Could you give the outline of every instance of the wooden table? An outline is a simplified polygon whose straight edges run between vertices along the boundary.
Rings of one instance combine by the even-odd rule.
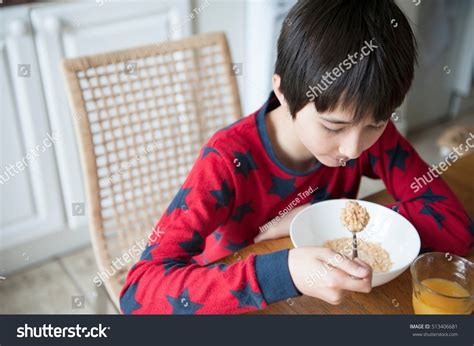
[[[411,275],[408,269],[398,277],[384,285],[375,288],[368,294],[348,292],[344,301],[339,305],[335,306],[313,297],[303,296],[282,301],[269,305],[266,309],[257,311],[252,314],[413,314],[411,298],[412,291],[411,286]],[[460,200],[472,218],[474,214],[474,155],[470,154],[459,159],[444,173],[443,177]],[[287,248],[293,248],[290,237],[280,239],[265,241],[240,250],[232,256],[227,257],[220,261],[228,264],[244,258],[252,253],[263,254]],[[381,204],[394,202],[392,198],[385,189],[364,199]],[[474,261],[474,249],[471,249],[470,255],[466,257]]]

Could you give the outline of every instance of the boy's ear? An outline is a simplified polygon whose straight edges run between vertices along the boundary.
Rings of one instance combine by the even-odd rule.
[[[287,104],[285,98],[283,94],[280,90],[280,85],[281,79],[279,75],[277,74],[273,74],[272,78],[272,82],[273,90],[281,105],[285,107],[287,107]]]

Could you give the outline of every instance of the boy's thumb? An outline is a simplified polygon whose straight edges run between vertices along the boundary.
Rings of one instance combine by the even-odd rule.
[[[254,243],[257,243],[262,241],[265,240],[265,233],[261,233],[254,238]]]

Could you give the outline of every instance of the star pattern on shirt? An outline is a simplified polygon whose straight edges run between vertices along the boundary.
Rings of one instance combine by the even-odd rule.
[[[448,197],[440,195],[434,193],[429,186],[423,193],[409,200],[409,201],[418,200],[423,200],[423,207],[420,212],[421,214],[428,215],[434,218],[435,221],[440,229],[443,227],[442,223],[445,218],[445,216],[434,210],[431,204],[443,201]]]
[[[426,203],[432,203],[442,201],[447,199],[447,197],[433,193],[432,189],[429,187],[420,195],[415,198],[416,199],[421,199]]]
[[[373,172],[375,172],[376,164],[376,162],[380,159],[375,155],[374,155],[369,152],[368,155],[369,165],[370,163]]]
[[[172,269],[175,269],[186,266],[186,262],[182,261],[184,260],[173,258],[165,258],[164,260],[163,258],[162,264],[165,269],[165,276],[166,276],[170,273]]]
[[[227,249],[231,251],[231,252],[235,252],[245,247],[249,244],[247,240],[245,240],[240,243],[235,243],[231,241],[228,241],[225,247]]]
[[[201,158],[203,159],[208,155],[211,153],[214,153],[218,155],[219,156],[221,156],[219,152],[215,149],[214,148],[209,146],[205,146],[203,149]]]
[[[167,214],[169,215],[171,213],[176,209],[187,210],[189,209],[186,200],[187,195],[189,194],[192,189],[190,188],[183,188],[181,187],[176,195],[170,204],[167,210]]]
[[[179,246],[184,250],[190,255],[195,255],[201,252],[202,250],[204,240],[200,234],[197,230],[194,230],[192,237],[192,239],[188,241],[179,242]]]
[[[405,171],[406,165],[405,166],[406,160],[406,158],[410,156],[410,153],[402,148],[399,141],[396,145],[394,148],[387,150],[386,151],[390,158],[389,164],[389,168],[391,171],[394,167],[398,167],[400,170]]]
[[[210,192],[216,199],[216,203],[215,207],[216,209],[229,206],[229,205],[231,201],[235,196],[235,189],[230,189],[230,188],[225,178],[222,182],[220,190],[211,190]]]
[[[123,314],[127,315],[131,315],[134,311],[142,307],[141,306],[137,301],[136,298],[136,292],[138,287],[138,283],[131,283],[124,293],[120,299],[120,306],[123,313]]]
[[[228,265],[223,263],[214,263],[209,265],[208,264],[207,268],[217,268],[221,271],[225,271],[227,269]]]
[[[213,235],[216,241],[219,241],[222,237],[222,233],[219,231],[215,231],[214,230]]]
[[[239,303],[239,308],[248,307],[253,307],[257,309],[262,309],[262,304],[264,300],[262,294],[258,292],[252,290],[248,281],[246,285],[242,290],[232,290],[230,291],[234,297],[236,297]]]
[[[469,218],[470,223],[469,224],[467,228],[469,232],[473,237],[474,235],[474,221]]]
[[[179,296],[175,298],[169,295],[165,296],[173,309],[173,314],[195,314],[197,310],[203,307],[203,304],[199,304],[190,300],[188,289],[189,288],[185,288]]]
[[[295,184],[296,180],[296,178],[287,179],[278,177],[278,176],[272,174],[271,177],[272,184],[270,190],[267,192],[270,194],[274,194],[278,195],[281,199],[284,199],[290,195],[295,192],[296,188]]]
[[[353,184],[348,191],[345,191],[344,194],[345,197],[350,199],[354,199],[356,198],[358,193],[359,187],[357,184]]]
[[[233,165],[234,163],[236,173],[242,174],[247,178],[249,174],[252,170],[257,170],[258,168],[256,164],[250,151],[250,150],[245,153],[239,152],[234,152],[234,156]]]
[[[313,193],[314,196],[310,203],[311,204],[313,204],[330,199],[332,199],[332,197],[330,193],[327,188],[328,187],[324,187],[316,190],[315,193]]]
[[[445,216],[444,216],[432,208],[430,205],[426,204],[426,206],[425,204],[420,212],[421,214],[428,215],[434,218],[434,219],[437,224],[439,229],[441,229],[443,228],[443,224],[441,223],[445,220]]]
[[[358,159],[350,159],[352,160],[348,160],[346,163],[346,167],[352,168],[354,167],[357,160]]]
[[[254,211],[251,206],[251,202],[247,202],[247,203],[242,204],[236,208],[235,207],[235,211],[231,218],[232,218],[232,220],[239,222],[241,222],[244,217],[248,214]]]
[[[147,245],[147,246],[144,250],[140,258],[140,260],[146,260],[150,261],[153,260],[152,253],[151,255],[152,250],[158,246],[159,246],[159,243],[156,243],[152,245]]]

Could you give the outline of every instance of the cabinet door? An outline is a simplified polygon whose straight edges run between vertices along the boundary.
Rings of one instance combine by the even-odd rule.
[[[32,24],[34,29],[37,51],[49,113],[52,128],[64,132],[65,139],[62,146],[56,148],[56,152],[65,208],[69,226],[74,229],[86,224],[86,216],[78,216],[72,205],[85,202],[84,190],[79,156],[77,149],[73,124],[67,101],[63,79],[59,70],[60,59],[105,52],[161,42],[182,37],[190,34],[192,19],[198,13],[190,9],[189,0],[171,0],[142,2],[138,1],[123,3],[104,0],[91,3],[56,4],[33,9],[31,13]]]
[[[13,246],[61,229],[65,224],[58,176],[56,170],[54,148],[62,144],[62,134],[51,131],[42,94],[40,77],[27,8],[3,9],[0,13],[0,20],[3,24],[0,28],[0,121],[1,125],[0,170],[0,251]]]

